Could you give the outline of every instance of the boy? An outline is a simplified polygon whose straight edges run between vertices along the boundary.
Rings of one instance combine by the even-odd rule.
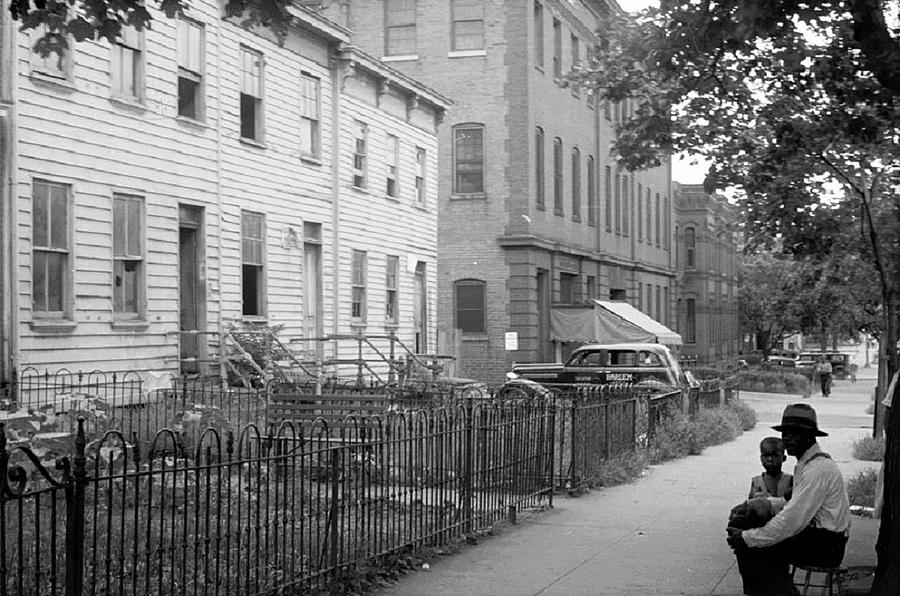
[[[786,459],[784,443],[779,437],[767,437],[760,442],[760,459],[765,471],[760,475],[752,478],[749,495],[749,499],[760,497],[782,497],[789,499],[792,491],[793,483],[793,475],[782,473],[781,468]]]

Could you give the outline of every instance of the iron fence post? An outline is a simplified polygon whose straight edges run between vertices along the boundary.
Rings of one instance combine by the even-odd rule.
[[[556,396],[554,393],[550,407],[549,422],[549,449],[550,471],[550,490],[548,491],[549,507],[553,509],[553,497],[555,490],[555,457],[554,453],[556,444],[555,441],[556,419]]]
[[[474,422],[474,407],[471,397],[466,402],[465,407],[466,411],[465,432],[464,489],[464,497],[463,508],[465,519],[464,528],[464,532],[467,536],[472,532],[473,526],[473,506],[474,479],[473,476],[475,443]]]
[[[340,461],[342,453],[342,445],[337,447],[333,448],[331,461],[331,498],[329,515],[330,519],[329,538],[329,563],[332,573],[336,572],[338,560],[339,502],[339,487],[341,467],[340,466]]]
[[[74,467],[72,475],[68,480],[65,491],[66,499],[66,557],[65,561],[66,573],[66,596],[81,596],[83,584],[84,558],[85,485],[86,481],[86,459],[85,452],[86,440],[84,432],[84,418],[79,416],[77,433],[75,443],[76,452],[73,459]]]

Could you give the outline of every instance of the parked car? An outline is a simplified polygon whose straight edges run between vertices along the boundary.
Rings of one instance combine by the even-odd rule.
[[[652,387],[656,389],[696,386],[697,382],[691,373],[683,370],[670,350],[662,344],[644,343],[628,344],[586,344],[575,349],[565,363],[530,363],[514,364],[507,376],[511,381],[522,378],[544,384],[602,384],[625,383]]]
[[[795,368],[797,365],[797,361],[793,358],[785,356],[771,355],[766,361],[769,366],[774,366],[784,368]]]
[[[834,378],[841,379],[845,379],[849,377],[850,371],[850,361],[851,357],[848,353],[832,352],[826,352],[824,354],[832,366],[832,373]],[[821,352],[805,352],[800,354],[796,363],[796,367],[813,369],[818,359],[823,353]]]

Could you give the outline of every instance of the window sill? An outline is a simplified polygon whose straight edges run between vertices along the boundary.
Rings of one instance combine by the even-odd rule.
[[[473,333],[469,334],[461,333],[461,340],[464,342],[485,342],[489,341],[488,335],[483,333]]]
[[[358,333],[361,333],[365,331],[367,327],[367,322],[363,321],[351,321],[350,326],[351,330]]]
[[[400,201],[400,197],[398,196],[393,196],[388,194],[384,194],[384,199],[395,203],[399,203]]]
[[[582,219],[580,215],[575,214],[575,215],[572,216],[572,221],[577,223],[581,223],[582,221]]]
[[[453,200],[485,200],[487,197],[486,193],[482,192],[478,193],[455,193],[451,194],[450,199]]]
[[[58,89],[66,91],[77,91],[73,81],[68,76],[64,77],[53,75],[38,71],[34,71],[30,73],[29,78],[34,82],[58,88]]]
[[[240,143],[246,145],[254,147],[260,149],[267,149],[267,146],[262,142],[256,140],[243,137],[240,137]]]
[[[409,54],[405,55],[382,56],[381,61],[387,63],[391,62],[414,61],[419,59],[418,54]]]
[[[146,112],[148,109],[143,100],[133,97],[112,95],[109,99],[110,103],[137,111]]]
[[[385,322],[384,327],[385,330],[394,333],[399,329],[400,325],[396,322],[391,321],[389,322]]]
[[[267,317],[263,315],[242,315],[241,320],[245,323],[253,325],[264,325],[268,323]]]
[[[429,213],[429,211],[426,205],[419,203],[415,203],[414,206],[416,209],[424,213]]]
[[[203,121],[191,118],[185,116],[177,115],[175,118],[176,121],[182,124],[203,129],[210,129],[212,128]]]
[[[562,217],[564,216],[564,212],[562,210],[558,209],[554,209],[554,215],[557,216]]]
[[[301,161],[306,164],[316,166],[322,166],[323,164],[322,160],[319,157],[311,155],[301,155],[300,158]]]
[[[477,50],[466,50],[450,51],[448,54],[448,58],[458,58],[477,57],[481,57],[486,56],[486,50],[482,49]]]
[[[77,322],[67,319],[37,319],[30,322],[30,327],[33,331],[43,333],[69,333],[75,330],[77,326]]]
[[[535,64],[534,66],[535,70],[536,70],[543,74],[545,73],[543,66],[539,65],[540,64]]]
[[[351,184],[351,188],[353,191],[358,192],[364,194],[371,194],[368,188],[366,187],[362,187],[354,185]]]
[[[122,320],[116,320],[110,323],[112,330],[135,331],[139,331],[149,329],[149,322],[143,319],[126,320]]]

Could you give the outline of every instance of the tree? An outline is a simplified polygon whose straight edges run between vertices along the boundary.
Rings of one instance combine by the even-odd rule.
[[[36,43],[36,50],[44,54],[65,49],[69,35],[77,42],[104,39],[111,43],[121,36],[122,27],[133,27],[139,30],[152,28],[152,16],[147,7],[148,3],[141,0],[10,0],[9,9],[13,18],[21,23],[20,28],[26,30],[44,27],[47,33]],[[224,9],[225,16],[236,18],[244,27],[261,26],[268,27],[282,40],[290,22],[290,7],[295,3],[291,0],[225,0]],[[184,14],[191,4],[186,0],[157,0],[156,5],[169,19]]]
[[[739,291],[738,298],[741,322],[744,331],[754,334],[757,339],[757,345],[763,349],[763,358],[768,358],[771,350],[779,346],[782,339],[785,335],[796,330],[800,324],[795,301],[796,292],[797,264],[789,258],[778,258],[770,252],[756,253],[742,257],[739,275]]]
[[[860,255],[877,274],[882,320],[882,351],[879,369],[880,387],[898,367],[897,345],[900,299],[900,141],[896,103],[900,97],[900,47],[886,21],[884,9],[899,3],[874,0],[837,0],[805,3],[792,0],[662,0],[660,8],[635,19],[612,15],[601,33],[604,41],[592,64],[574,78],[611,102],[633,97],[639,105],[634,118],[619,128],[616,148],[623,166],[636,169],[660,164],[665,155],[684,149],[703,154],[714,164],[706,183],[709,189],[733,186],[741,191],[749,246],[772,246],[803,259],[839,255],[848,230],[856,230]],[[877,548],[879,560],[873,594],[900,594],[900,415],[892,415],[886,425],[885,504]]]

